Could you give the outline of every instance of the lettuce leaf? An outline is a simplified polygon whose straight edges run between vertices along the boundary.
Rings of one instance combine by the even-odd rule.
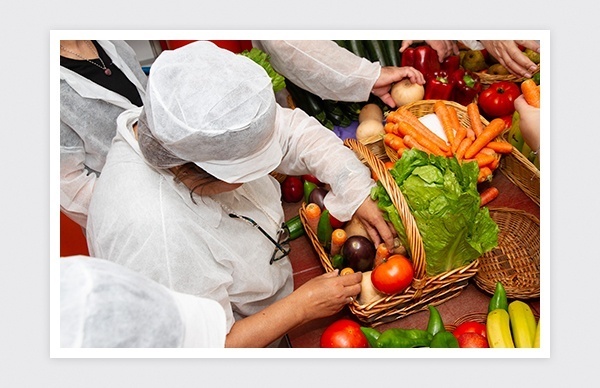
[[[273,69],[270,63],[270,57],[268,54],[257,48],[253,48],[250,50],[245,50],[239,54],[249,58],[262,67],[263,67],[271,79],[274,91],[276,93],[281,90],[285,87],[285,78]]]
[[[407,150],[390,171],[406,200],[422,237],[426,255],[426,272],[428,276],[433,276],[468,264],[486,252],[497,246],[498,228],[490,216],[487,207],[480,208],[480,198],[477,189],[477,178],[479,170],[475,162],[460,164],[454,157],[450,158],[431,155],[417,150]],[[405,230],[398,213],[385,189],[380,183],[371,191],[371,197],[378,202],[379,208],[383,211],[385,219],[393,224],[403,245],[410,249]]]

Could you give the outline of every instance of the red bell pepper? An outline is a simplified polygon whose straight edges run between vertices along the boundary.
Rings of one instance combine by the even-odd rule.
[[[468,72],[461,68],[452,73],[450,78],[454,81],[454,92],[452,100],[464,106],[465,106],[472,102],[481,91],[482,87],[478,76],[471,72]]]
[[[453,55],[445,58],[443,62],[441,64],[441,70],[445,71],[449,74],[451,74],[460,68],[460,56],[458,55]]]
[[[453,95],[454,85],[454,81],[449,75],[446,71],[441,70],[430,73],[426,78],[425,90],[424,99],[427,100],[434,99],[447,100],[451,100]]]
[[[440,65],[437,53],[434,49],[426,45],[413,48],[411,46],[402,53],[401,66],[411,66],[421,72],[425,77],[434,72],[440,70]]]

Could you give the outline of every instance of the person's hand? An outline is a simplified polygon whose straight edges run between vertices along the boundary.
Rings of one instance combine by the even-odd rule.
[[[533,72],[537,69],[537,65],[532,61],[519,49],[518,45],[521,45],[534,51],[539,53],[540,49],[539,43],[533,40],[479,40],[488,52],[491,55],[512,74],[528,78],[532,77]]]
[[[377,203],[368,197],[355,212],[355,216],[361,221],[376,247],[383,242],[391,252],[394,248],[394,236],[397,234],[393,227],[388,224],[383,218],[381,210],[377,207]]]
[[[456,42],[451,40],[428,40],[424,42],[435,50],[438,55],[438,59],[440,63],[444,61],[445,58],[452,55],[459,55],[459,50],[458,46]],[[404,52],[409,46],[415,42],[411,40],[403,40],[400,49],[400,53]]]
[[[382,100],[386,104],[392,108],[396,106],[396,105],[390,93],[392,85],[396,82],[398,82],[407,77],[412,83],[425,84],[425,79],[422,73],[412,67],[408,66],[402,67],[388,66],[386,67],[382,67],[380,74],[373,87],[371,92]]]
[[[535,151],[538,151],[540,147],[540,109],[532,106],[527,103],[523,95],[520,95],[514,102],[515,109],[519,113],[520,119],[519,125],[524,140],[531,149]]]
[[[297,301],[297,305],[303,307],[305,320],[306,321],[330,316],[340,311],[346,304],[351,303],[353,299],[360,293],[361,289],[362,273],[358,272],[346,275],[339,276],[339,270],[332,271],[311,279],[305,283],[292,293],[293,298]]]

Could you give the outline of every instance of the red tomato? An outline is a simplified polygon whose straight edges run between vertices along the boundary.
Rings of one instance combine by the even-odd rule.
[[[340,221],[334,217],[330,214],[329,215],[330,223],[333,229],[339,229],[343,228],[346,224],[346,222]]]
[[[368,347],[367,339],[360,329],[360,325],[356,322],[352,320],[344,318],[336,321],[329,325],[321,335],[320,344],[320,348],[364,348]]]
[[[514,105],[514,101],[521,93],[520,87],[515,82],[501,81],[491,84],[489,88],[481,92],[478,98],[478,104],[487,118],[496,118],[513,114],[515,110]]]
[[[371,280],[375,288],[379,291],[386,294],[394,294],[405,290],[412,282],[414,275],[414,270],[412,264],[409,259],[402,255],[394,254],[389,257],[380,264],[374,268],[371,274]]]
[[[479,322],[473,321],[467,321],[456,327],[456,329],[451,333],[458,339],[462,334],[470,332],[475,333],[487,338],[486,329],[485,324]]]
[[[292,203],[298,202],[303,199],[304,193],[303,183],[299,176],[287,176],[281,184],[281,189],[283,202]]]
[[[473,332],[466,332],[460,335],[457,339],[460,348],[490,348],[486,337]]]
[[[512,120],[513,114],[509,115],[501,117],[501,118],[505,123],[505,128],[511,128],[512,124]]]

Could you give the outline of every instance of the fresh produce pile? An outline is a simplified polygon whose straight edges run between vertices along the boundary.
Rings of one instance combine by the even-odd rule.
[[[497,283],[496,290],[489,303],[487,316],[484,322],[473,320],[465,321],[451,331],[447,330],[440,313],[437,308],[428,304],[429,316],[426,328],[391,328],[381,332],[374,328],[362,326],[353,320],[344,318],[336,321],[329,325],[321,335],[320,344],[321,348],[414,348],[419,347],[442,348],[540,348],[540,325],[528,304],[519,300],[513,300],[509,304],[502,283]]]

